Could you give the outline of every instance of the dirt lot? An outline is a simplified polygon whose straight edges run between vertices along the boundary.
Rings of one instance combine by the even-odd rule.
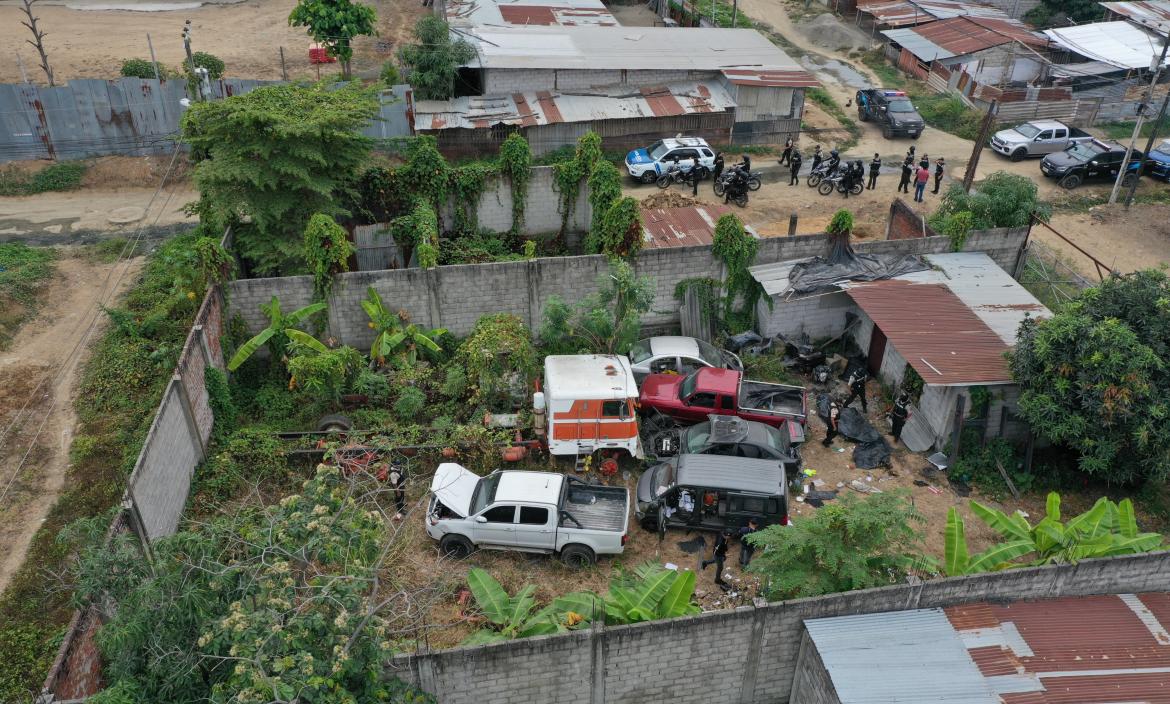
[[[136,260],[121,265],[92,263],[84,258],[65,256],[57,262],[57,272],[44,294],[44,303],[37,317],[27,323],[14,340],[9,351],[0,355],[0,468],[0,578],[0,593],[22,562],[29,543],[59,493],[65,476],[76,417],[73,410],[74,391],[79,371],[88,353],[86,343],[96,338],[87,334],[98,312],[95,302],[107,303],[126,290],[136,277],[140,262]]]
[[[1156,266],[1170,266],[1170,205],[1149,204],[1132,206],[1127,212],[1121,205],[1095,207],[1086,212],[1057,212],[1050,221],[1053,228],[1114,270],[1123,273]],[[1031,236],[1058,252],[1066,262],[1083,273],[1091,281],[1097,281],[1096,268],[1089,259],[1044,227],[1034,227]],[[1158,188],[1166,188],[1166,184],[1158,184]]]
[[[150,33],[157,59],[169,67],[180,67],[185,55],[180,37],[185,19],[192,20],[193,50],[213,53],[226,63],[226,76],[262,79],[281,79],[280,50],[283,46],[288,76],[295,78],[317,77],[317,67],[309,64],[307,51],[311,41],[303,28],[288,27],[287,19],[297,0],[257,0],[230,5],[205,5],[200,8],[154,12],[114,11],[82,11],[63,6],[37,6],[54,75],[59,82],[74,78],[116,78],[122,61],[127,58],[149,58],[146,35]],[[382,63],[391,56],[401,41],[408,38],[415,21],[427,10],[416,0],[373,0],[378,13],[378,37],[359,37],[355,42],[354,70],[364,77],[376,76]],[[0,6],[0,46],[18,48],[31,79],[40,79],[34,51],[24,43],[29,31],[18,23],[23,16],[17,6]],[[12,83],[21,80],[15,60],[0,61],[0,81]],[[336,63],[320,67],[322,77],[340,72]]]

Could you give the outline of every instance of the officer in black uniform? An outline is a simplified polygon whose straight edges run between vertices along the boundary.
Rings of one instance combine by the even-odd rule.
[[[868,412],[865,386],[868,379],[868,373],[862,368],[859,367],[854,369],[847,381],[850,390],[850,394],[843,406],[848,407],[855,398],[860,398],[864,414]]]
[[[895,399],[891,413],[892,430],[891,435],[896,442],[900,440],[900,436],[906,421],[910,418],[909,408],[910,402],[909,394],[902,390]]]
[[[869,173],[867,189],[872,190],[876,189],[876,183],[882,163],[879,153],[875,153],[873,160],[871,160],[869,167]]]
[[[789,163],[791,176],[789,185],[797,185],[799,180],[799,173],[803,160],[800,152],[797,150],[791,155]]]

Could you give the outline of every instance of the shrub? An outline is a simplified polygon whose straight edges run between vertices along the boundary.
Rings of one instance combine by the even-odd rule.
[[[217,80],[223,76],[225,69],[225,65],[223,61],[214,55],[206,52],[194,52],[192,55],[192,62],[196,66],[194,67],[207,69],[210,80]]]
[[[462,368],[457,365],[451,365],[446,371],[445,378],[440,388],[441,393],[450,400],[458,400],[463,398],[467,392],[468,384],[467,374]]]
[[[413,422],[424,411],[426,404],[426,396],[420,389],[413,387],[406,387],[402,391],[393,406],[395,414],[399,420],[405,423]]]
[[[126,77],[132,77],[146,79],[151,79],[156,77],[154,64],[149,60],[137,58],[132,58],[123,60],[120,71],[121,76]]]
[[[28,187],[29,193],[39,193],[53,191],[65,191],[77,189],[80,185],[81,179],[85,171],[85,165],[80,162],[57,162],[34,174]]]
[[[383,63],[380,73],[380,80],[388,87],[400,84],[402,80],[400,72],[398,68],[394,63],[388,61]]]
[[[198,508],[206,510],[217,504],[230,499],[248,483],[259,483],[280,477],[288,470],[283,441],[267,428],[248,427],[237,430],[213,452],[211,456],[197,472],[193,493]]]

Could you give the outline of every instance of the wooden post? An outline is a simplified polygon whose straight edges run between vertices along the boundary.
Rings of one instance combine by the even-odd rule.
[[[993,100],[985,116],[973,148],[971,157],[967,166],[962,183],[963,189],[965,193],[969,192],[974,179],[981,152],[988,139],[994,124],[994,120],[998,105],[997,101]]]
[[[161,75],[153,47],[150,35],[148,32],[146,35],[148,46],[156,80],[161,81]]]
[[[795,236],[796,234],[798,218],[798,214],[794,210],[790,215],[788,230],[788,236]]]
[[[284,53],[282,45],[279,49],[280,58],[282,75],[282,80],[288,81],[288,77],[287,73]]]
[[[959,458],[961,435],[963,428],[965,416],[965,396],[959,395],[956,401],[955,414],[955,427],[952,436],[952,440],[951,444],[952,448],[950,457],[948,458],[950,466],[953,466],[955,461]]]

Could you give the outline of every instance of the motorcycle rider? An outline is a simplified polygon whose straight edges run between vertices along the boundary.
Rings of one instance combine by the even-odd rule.
[[[738,166],[730,171],[724,190],[725,204],[732,201],[738,200],[741,196],[746,200],[748,188],[747,184],[748,180],[747,172]]]
[[[821,146],[818,143],[815,147],[812,157],[812,163],[811,168],[813,172],[817,169],[824,159]]]
[[[743,172],[750,173],[751,165],[751,161],[750,156],[746,154],[742,154],[740,162],[735,166],[741,168]]]
[[[841,159],[837,149],[832,149],[827,164],[827,169],[826,178],[834,175],[839,167]]]

